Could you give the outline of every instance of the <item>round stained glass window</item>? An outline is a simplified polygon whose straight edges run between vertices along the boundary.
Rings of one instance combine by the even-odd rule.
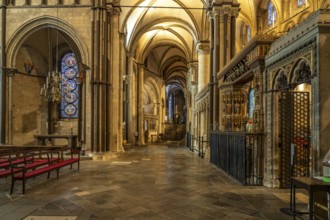
[[[70,67],[74,67],[76,64],[76,60],[74,56],[70,55],[66,57],[65,62],[66,66]]]
[[[73,104],[69,104],[64,108],[64,112],[68,115],[71,116],[75,114],[76,110],[76,108]]]
[[[61,109],[60,113],[61,117],[66,118],[77,118],[79,109],[78,108],[79,91],[78,82],[77,80],[79,76],[78,66],[77,64],[77,60],[75,56],[71,51],[63,56],[61,60],[62,86],[62,93],[61,104],[60,109]]]
[[[68,68],[65,72],[65,77],[69,79],[74,79],[76,77],[77,73],[75,69],[73,68]]]
[[[69,92],[65,94],[65,98],[64,96],[66,102],[68,103],[72,103],[76,101],[77,97],[77,95],[76,94],[72,92]]]
[[[75,81],[71,80],[67,80],[65,84],[65,87],[67,91],[71,91],[75,90],[75,89],[77,85]]]

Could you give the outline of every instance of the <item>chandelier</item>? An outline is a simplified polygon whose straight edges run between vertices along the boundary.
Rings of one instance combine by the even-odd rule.
[[[60,72],[54,71],[52,73],[48,73],[46,80],[46,82],[42,88],[41,87],[40,95],[43,96],[46,101],[55,103],[56,104],[60,103],[61,102],[62,94],[61,85],[62,81],[62,77]]]
[[[46,79],[46,82],[41,89],[40,94],[48,102],[52,102],[56,104],[60,104],[62,97],[62,76],[61,72],[58,71],[58,63],[56,63],[56,70],[52,72],[48,72]],[[58,26],[56,29],[56,62],[58,62],[58,46],[59,42],[58,35],[59,35],[58,30]],[[52,51],[51,50],[50,29],[48,27],[48,33],[49,51]],[[58,22],[58,7],[57,9],[57,15],[56,17]]]

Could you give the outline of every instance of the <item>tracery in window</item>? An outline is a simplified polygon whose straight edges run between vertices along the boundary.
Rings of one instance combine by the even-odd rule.
[[[275,24],[276,23],[277,15],[276,10],[273,3],[270,1],[268,4],[268,25],[271,26]]]
[[[78,74],[78,67],[75,55],[71,52],[64,55],[61,60],[62,92],[62,99],[60,105],[60,117],[63,118],[77,118],[78,116],[78,80],[77,82]]]

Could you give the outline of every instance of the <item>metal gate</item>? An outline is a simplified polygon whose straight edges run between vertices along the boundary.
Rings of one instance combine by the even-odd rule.
[[[290,187],[290,177],[293,176],[297,177],[308,176],[310,175],[310,108],[309,92],[294,92],[284,91],[281,92],[280,109],[280,136],[281,158],[281,187],[286,188]]]

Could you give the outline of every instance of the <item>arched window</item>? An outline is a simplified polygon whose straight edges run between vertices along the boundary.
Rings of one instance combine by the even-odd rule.
[[[247,41],[248,43],[251,39],[251,30],[250,26],[247,25],[246,27],[247,35]]]
[[[248,106],[247,106],[248,108],[247,110],[248,114],[248,118],[252,119],[253,118],[253,114],[255,107],[255,90],[251,88],[249,91],[248,96],[248,104],[247,102]]]
[[[302,6],[306,4],[306,0],[298,0],[298,4],[297,2],[298,7]]]
[[[277,15],[276,10],[272,2],[270,1],[269,0],[268,7],[268,25],[271,26],[275,24],[276,23]]]
[[[62,87],[62,99],[60,105],[60,117],[63,118],[77,118],[78,116],[78,80],[77,82],[78,76],[78,67],[75,55],[71,52],[64,55],[61,60],[61,65]]]

